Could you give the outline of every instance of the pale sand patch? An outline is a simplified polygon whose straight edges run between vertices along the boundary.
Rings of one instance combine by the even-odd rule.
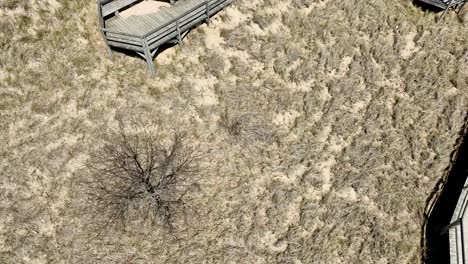
[[[321,143],[325,143],[329,137],[332,131],[332,126],[330,125],[328,125],[324,127],[316,137],[316,140]]]
[[[318,166],[323,182],[321,192],[325,193],[330,191],[332,185],[331,180],[333,176],[332,169],[335,165],[337,161],[335,157],[345,149],[350,143],[340,137],[332,136],[331,135],[330,139],[322,139],[328,142],[327,150],[336,154],[329,157],[325,160],[319,163]],[[330,135],[332,127],[330,126],[323,130],[329,130],[324,135]]]
[[[305,189],[304,194],[303,192],[303,197],[311,201],[320,201],[320,200],[322,197],[321,189],[320,191],[318,188],[314,188],[313,187]]]
[[[303,164],[299,164],[294,170],[291,175],[293,177],[289,177],[294,181],[290,183],[292,183],[295,182],[300,179],[302,179],[307,172],[309,168]]]
[[[291,126],[295,120],[295,119],[301,115],[299,112],[292,110],[294,111],[287,111],[276,115],[273,120],[273,123],[278,126],[282,126],[287,127],[287,128]]]
[[[208,48],[212,49],[216,48],[220,48],[222,43],[224,43],[224,39],[220,36],[220,32],[219,28],[204,27],[205,35],[205,44],[207,47]]]
[[[342,61],[341,61],[337,75],[339,77],[344,77],[347,72],[348,72],[349,68],[350,65],[353,59],[354,58],[350,56],[347,56],[343,57]]]
[[[396,90],[401,90],[401,86],[402,88],[404,86],[403,82],[401,78],[391,78],[393,79],[384,78],[384,79],[377,82],[375,83],[379,86],[386,87],[384,86],[393,88]]]
[[[336,160],[334,156],[332,156],[328,158],[328,159],[317,164],[319,169],[320,170],[323,182],[322,188],[322,192],[325,193],[329,191],[330,191],[332,185],[331,184],[331,179],[333,174],[331,170],[336,163]]]
[[[353,58],[350,56],[347,56],[343,57],[338,68],[339,69],[333,69],[328,75],[333,78],[341,78],[345,76],[349,69],[349,65],[351,64]]]
[[[416,46],[414,39],[416,35],[416,32],[412,32],[410,33],[404,37],[405,43],[405,47],[400,51],[400,55],[405,59],[407,59],[413,54],[418,51],[419,51],[420,48]]]
[[[10,9],[2,10],[0,8],[0,11],[2,11],[2,15],[10,17],[25,15],[26,15],[29,13],[21,6],[14,9]],[[36,14],[32,15],[35,16],[39,16]]]
[[[194,90],[198,91],[200,95],[201,96],[197,96],[196,101],[197,105],[215,105],[219,103],[216,93],[215,93],[213,88],[214,86],[218,81],[215,77],[211,77],[211,78],[202,79],[198,79],[192,83],[194,83]]]
[[[350,187],[338,192],[337,191],[337,196],[343,199],[354,202],[358,201],[358,195],[355,190],[354,188]]]
[[[170,48],[165,50],[156,57],[156,59],[160,65],[167,65],[173,62],[174,58],[176,54],[176,49],[172,48]]]
[[[265,28],[265,31],[269,32],[271,34],[276,34],[280,33],[280,31],[288,32],[289,30],[289,28],[285,27],[281,20],[274,20],[269,26]]]
[[[310,6],[309,7],[304,9],[304,11],[308,14],[315,9],[320,8],[322,8],[326,6],[330,1],[331,0],[320,0],[315,3],[310,4]]]
[[[307,167],[301,164],[296,170],[289,174],[277,172],[271,174],[271,179],[286,184],[293,185],[301,179],[306,171]]]
[[[292,1],[280,1],[275,7],[274,9],[277,14],[282,14],[290,10],[290,5]]]
[[[285,222],[286,226],[293,226],[299,224],[301,217],[301,204],[304,199],[302,196],[300,196],[296,198],[293,203],[291,203],[288,209],[287,217],[285,218]]]
[[[300,222],[301,216],[301,204],[303,200],[303,197],[297,197],[294,201],[289,204],[285,209],[285,216],[283,220],[283,225],[274,230],[268,230],[259,238],[259,242],[263,249],[265,249],[273,253],[279,253],[283,252],[287,249],[289,244],[286,238],[285,240],[284,238],[291,226],[296,226]]]
[[[288,245],[287,241],[284,240],[280,241],[279,240],[278,234],[271,232],[273,231],[267,230],[263,235],[263,237],[259,238],[259,243],[263,246],[261,247],[269,250],[267,251],[278,253],[284,252],[287,249]]]
[[[353,113],[357,113],[362,110],[367,106],[368,102],[363,100],[364,101],[359,101],[353,104],[351,109],[348,109]]]
[[[307,92],[312,90],[312,86],[314,85],[315,81],[314,79],[309,81],[304,81],[297,83],[292,83],[291,88],[294,90],[300,91]]]
[[[455,87],[451,87],[451,88],[445,91],[444,96],[445,97],[447,96],[452,97],[458,95],[460,92],[460,90]]]
[[[215,105],[219,103],[217,96],[212,89],[205,89],[203,92],[202,96],[197,99],[197,104],[200,105],[206,105],[204,106],[211,105]]]
[[[170,3],[163,2],[157,1],[144,1],[128,9],[121,12],[120,15],[124,18],[126,18],[135,15],[142,15],[154,13],[158,12],[160,9],[170,7]]]

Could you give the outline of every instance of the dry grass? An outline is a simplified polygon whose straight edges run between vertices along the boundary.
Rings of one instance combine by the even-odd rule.
[[[467,106],[468,63],[466,13],[460,14],[460,19],[451,11],[442,23],[435,23],[436,14],[424,11],[407,1],[325,0],[318,1],[280,0],[238,1],[217,16],[210,27],[202,25],[187,36],[186,47],[165,51],[157,61],[157,77],[148,79],[143,60],[117,53],[112,60],[108,58],[98,31],[94,1],[2,1],[0,7],[0,184],[0,263],[389,263],[418,263],[421,251],[419,241],[425,200],[446,167]],[[210,156],[202,165],[209,168],[198,183],[199,189],[187,197],[200,214],[172,237],[164,236],[162,230],[149,226],[141,228],[114,228],[93,239],[95,230],[81,210],[83,200],[77,197],[75,180],[90,175],[81,165],[90,158],[83,150],[90,149],[101,127],[117,127],[116,111],[135,113],[143,119],[157,119],[162,138],[168,138],[175,127],[193,134],[194,143],[202,142],[200,151]]]

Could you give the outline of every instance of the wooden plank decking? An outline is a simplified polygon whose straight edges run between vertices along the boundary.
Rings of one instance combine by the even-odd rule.
[[[168,8],[164,8],[160,10],[155,13],[151,13],[137,16],[135,15],[128,17],[115,16],[110,19],[106,22],[106,28],[118,32],[124,32],[129,34],[136,35],[142,37],[146,34],[158,27],[162,25],[177,19],[181,17],[185,13],[189,11],[198,5],[206,3],[206,0],[189,0],[182,2],[178,2],[172,6]],[[205,8],[204,6],[200,7],[204,10]]]
[[[119,15],[118,10],[132,6],[136,0],[99,0],[98,7],[100,18],[101,32],[108,46],[108,49],[111,53],[111,47],[116,47],[134,51],[146,60],[150,74],[154,74],[154,69],[153,58],[160,46],[166,43],[180,43],[189,30],[195,26],[205,21],[208,22],[210,17],[232,2],[232,0],[180,0],[168,7],[163,8],[143,14],[124,16]],[[113,16],[108,10],[115,12]],[[108,18],[103,14],[109,14]],[[105,7],[103,3],[107,4]]]
[[[449,230],[450,264],[467,264],[468,262],[468,220],[468,215],[466,214],[468,206],[468,178],[464,184],[451,219],[450,225],[445,228]]]
[[[439,8],[442,9],[446,9],[448,5],[448,1],[436,0],[418,0],[420,1],[428,4]]]
[[[418,0],[427,4],[441,9],[445,11],[444,12],[442,15],[443,16],[446,12],[448,9],[452,8],[456,9],[461,10],[465,4],[466,4],[467,0]]]

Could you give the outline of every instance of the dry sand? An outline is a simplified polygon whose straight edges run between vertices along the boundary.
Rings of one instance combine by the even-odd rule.
[[[422,249],[419,243],[426,199],[445,172],[467,109],[468,76],[467,27],[450,11],[442,24],[434,22],[435,14],[423,11],[409,1],[367,0],[337,1],[266,0],[244,1],[239,0],[212,19],[211,26],[201,25],[187,36],[184,48],[175,47],[165,51],[156,59],[157,73],[155,78],[148,78],[144,61],[116,52],[111,60],[107,55],[97,25],[95,1],[73,1],[66,4],[54,1],[0,2],[0,143],[0,263],[381,263],[420,263]],[[89,201],[78,181],[89,174],[82,166],[100,133],[117,127],[116,113],[154,121],[162,138],[167,139],[176,130],[188,131],[205,155],[204,170],[198,181],[199,186],[188,194],[189,204],[197,211],[176,223],[177,231],[170,236],[161,226],[129,226],[96,232],[96,224],[107,219],[86,217]],[[156,10],[161,5],[149,0],[120,14],[129,16]]]
[[[159,1],[146,0],[135,5],[121,12],[120,15],[125,18],[132,16],[142,15],[154,13],[158,12],[160,9],[170,7],[170,3]]]

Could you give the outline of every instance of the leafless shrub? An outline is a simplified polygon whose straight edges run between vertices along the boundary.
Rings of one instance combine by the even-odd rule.
[[[125,128],[122,121],[117,132],[112,132],[102,140],[98,149],[91,152],[86,167],[90,173],[90,179],[86,181],[86,185],[91,211],[105,217],[107,223],[124,223],[146,221],[152,224],[159,223],[173,230],[174,219],[184,217],[190,208],[184,200],[185,196],[194,184],[194,177],[200,170],[199,163],[200,153],[189,144],[187,135],[183,133],[175,133],[169,142],[164,142],[158,134],[144,126],[136,125],[132,127],[134,131]]]
[[[273,129],[268,125],[259,117],[253,113],[245,113],[238,115],[230,115],[226,110],[221,116],[219,123],[228,133],[231,136],[237,141],[245,144],[249,144],[255,141],[267,141],[273,139],[274,135]]]

